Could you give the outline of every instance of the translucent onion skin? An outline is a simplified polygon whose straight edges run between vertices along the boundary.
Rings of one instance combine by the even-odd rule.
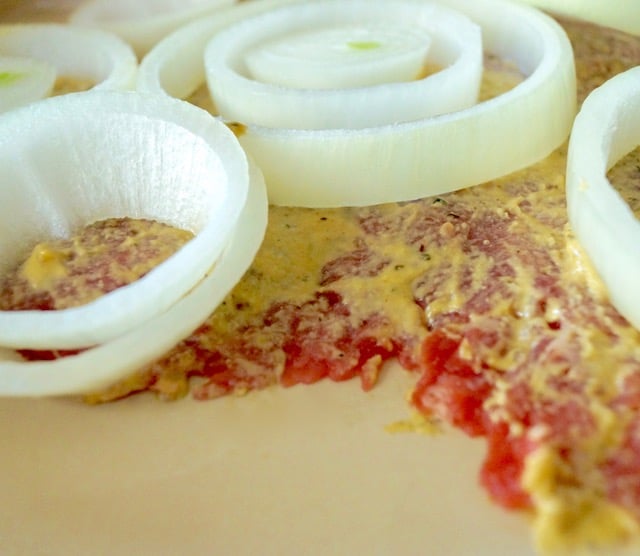
[[[573,53],[567,35],[555,21],[537,10],[505,0],[440,0],[441,4],[457,10],[468,16],[482,28],[485,50],[517,63],[528,79],[505,94],[462,111],[412,122],[361,129],[299,130],[270,128],[248,125],[239,136],[240,142],[262,169],[266,179],[271,203],[307,207],[362,205],[415,199],[476,185],[528,166],[545,157],[567,139],[576,110],[576,83]],[[144,90],[161,91],[171,95],[187,93],[186,87],[179,85],[177,76],[194,70],[187,79],[192,90],[198,87],[202,61],[200,45],[207,42],[207,26],[180,30],[160,43],[141,64],[138,86]],[[207,23],[210,36],[225,23]],[[198,46],[187,45],[192,32]]]
[[[594,23],[599,25],[606,26],[636,35],[640,35],[640,3],[636,0],[514,0],[543,9],[555,14],[573,17]]]
[[[137,55],[141,57],[153,47],[156,43],[176,29],[199,17],[234,4],[234,0],[202,0],[187,2],[179,0],[87,0],[72,12],[68,21],[75,25],[98,28],[118,35],[133,47]]]
[[[79,349],[108,341],[168,309],[205,276],[227,245],[246,199],[249,180],[247,158],[231,131],[205,111],[180,100],[140,93],[95,91],[50,98],[4,114],[0,121],[0,196],[0,273],[18,265],[36,243],[55,237],[71,236],[78,228],[97,220],[113,217],[149,218],[193,231],[196,236],[173,255],[138,280],[81,306],[53,311],[0,311],[0,346],[36,349]]]
[[[569,145],[566,181],[566,188],[569,220],[574,233],[607,288],[612,303],[636,328],[640,329],[640,223],[624,200],[607,179],[606,173],[615,163],[640,144],[640,66],[616,76],[592,92],[584,102],[574,124]]]
[[[69,25],[49,23],[0,25],[0,53],[4,56],[31,58],[49,63],[55,67],[58,76],[65,76],[92,82],[95,89],[102,90],[124,90],[134,88],[138,64],[136,56],[131,47],[118,37],[112,34],[95,29],[84,29]]]
[[[455,111],[472,106],[477,102],[482,72],[482,39],[479,28],[466,17],[437,3],[412,0],[323,0],[309,3],[295,4],[249,18],[220,32],[209,43],[204,54],[208,85],[215,105],[224,119],[267,127],[298,129],[347,129],[364,128],[415,120]],[[428,39],[433,36],[434,46],[428,60],[444,69],[427,77],[408,81],[380,83],[374,85],[343,88],[309,88],[305,86],[280,86],[254,79],[244,68],[242,58],[269,41],[321,29],[338,28],[357,23],[362,28],[384,25],[390,31],[403,26],[408,30],[422,31]]]
[[[261,173],[255,165],[251,165],[249,194],[233,236],[223,254],[213,269],[197,286],[166,312],[129,331],[115,340],[85,351],[77,355],[51,361],[28,362],[21,360],[15,352],[0,349],[0,396],[27,397],[37,397],[89,393],[109,386],[163,355],[200,325],[222,301],[250,266],[261,244],[266,229],[268,209],[265,185]]]

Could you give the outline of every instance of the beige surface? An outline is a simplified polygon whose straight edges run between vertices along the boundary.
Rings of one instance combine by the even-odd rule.
[[[389,375],[375,392],[363,395],[356,382],[274,390],[214,402],[162,404],[147,396],[93,409],[69,400],[0,400],[0,552],[4,555],[39,554],[264,554],[427,554],[431,556],[489,555],[494,556],[531,555],[526,518],[506,514],[490,504],[475,483],[483,446],[454,433],[436,437],[385,433],[384,425],[408,415],[403,397],[410,382],[401,371]]]

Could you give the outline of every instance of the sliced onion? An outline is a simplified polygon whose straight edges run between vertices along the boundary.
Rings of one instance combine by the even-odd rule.
[[[131,330],[113,341],[85,351],[77,355],[51,361],[30,362],[18,361],[15,352],[0,351],[0,396],[22,396],[29,397],[85,393],[107,387],[163,355],[182,339],[186,337],[213,312],[251,264],[263,239],[267,221],[267,203],[266,192],[262,176],[256,166],[252,164],[250,174],[250,186],[247,201],[230,242],[214,268],[196,287],[164,313]]]
[[[6,57],[0,56],[0,113],[43,98],[49,95],[54,85],[56,77],[56,69],[50,64],[27,58]]]
[[[142,56],[160,40],[174,30],[190,21],[213,11],[233,4],[235,0],[146,0],[142,1],[128,0],[87,0],[72,12],[69,20],[72,24],[99,28],[117,34],[132,46],[138,55]]]
[[[160,93],[179,98],[186,98],[205,82],[204,53],[206,45],[215,34],[226,27],[245,18],[285,5],[301,0],[252,0],[235,5],[231,8],[223,8],[204,18],[199,19],[178,29],[156,45],[141,61],[137,77],[137,89],[144,92]]]
[[[240,138],[241,143],[262,167],[268,184],[270,201],[276,204],[314,206],[361,205],[412,199],[441,193],[481,183],[527,166],[544,157],[565,140],[571,125],[575,109],[575,73],[571,46],[564,32],[554,21],[537,11],[505,2],[486,0],[444,0],[444,4],[465,13],[481,26],[485,48],[498,56],[515,61],[528,78],[509,92],[472,108],[441,116],[398,125],[361,130],[293,131],[250,126]],[[304,187],[300,187],[300,178],[305,175]]]
[[[79,227],[100,219],[125,216],[153,219],[195,232],[195,236],[182,249],[134,283],[118,289],[80,307],[54,311],[0,311],[0,345],[14,348],[51,349],[81,348],[108,341],[168,309],[204,277],[227,244],[246,199],[248,184],[248,169],[245,155],[230,130],[204,111],[182,101],[138,93],[88,92],[47,99],[4,114],[0,121],[0,248],[0,274],[18,265],[34,244],[52,237],[70,236]]]
[[[634,34],[640,36],[640,3],[636,0],[516,0],[560,15],[569,16]]]
[[[436,3],[411,0],[325,0],[311,3],[295,4],[247,19],[220,32],[210,41],[205,52],[205,65],[209,90],[219,112],[226,120],[269,127],[297,129],[321,129],[362,128],[415,120],[466,108],[476,103],[482,74],[482,43],[479,28],[465,17]],[[283,42],[294,41],[289,50],[305,40],[347,35],[356,37],[355,30],[376,31],[375,36],[380,43],[390,42],[389,35],[405,32],[404,52],[427,51],[433,37],[433,52],[429,60],[446,68],[430,77],[416,79],[427,60],[426,55],[421,59],[411,81],[376,83],[372,86],[339,87],[333,83],[318,89],[310,89],[310,76],[299,79],[300,67],[305,65],[303,54],[314,56],[321,45],[316,45],[313,53],[307,46],[295,63],[278,64],[284,74],[293,65],[293,76],[281,77],[279,81],[296,82],[294,86],[282,86],[258,80],[246,68],[257,67],[267,59],[273,64],[274,52],[269,42],[279,41],[281,52]],[[382,76],[389,57],[385,48],[359,52],[368,55],[364,65],[367,73],[378,71]],[[344,48],[339,60],[346,74],[358,77],[352,49]],[[312,59],[306,62],[309,73],[321,81],[326,73]],[[268,73],[277,73],[277,67]]]
[[[640,329],[640,224],[628,205],[607,179],[606,172],[620,159],[640,144],[640,67],[636,67],[609,80],[588,96],[575,120],[569,146],[566,182],[569,220],[575,234],[604,283],[613,304],[636,328]]]
[[[363,21],[357,19],[357,23],[305,33],[299,33],[258,45],[243,56],[250,78],[266,83],[294,88],[317,89],[327,89],[371,86],[392,82],[415,81],[423,71],[431,39],[425,29],[415,25],[391,26],[385,23],[363,25]],[[238,33],[234,32],[230,39],[237,44]],[[249,26],[255,26],[254,19]],[[278,13],[280,21],[283,14]],[[346,4],[340,4],[343,10]]]
[[[0,26],[0,55],[6,56],[30,58],[51,64],[57,69],[57,75],[89,80],[95,84],[95,88],[108,90],[128,89],[134,86],[137,67],[137,59],[132,49],[123,41],[116,36],[99,30],[85,29],[63,24],[44,23],[42,24],[21,24]]]
[[[420,198],[475,185],[533,164],[562,144],[568,135],[575,114],[576,98],[575,69],[570,42],[561,27],[549,17],[534,9],[504,0],[442,0],[438,3],[458,10],[481,26],[485,50],[517,64],[526,77],[522,83],[505,94],[462,111],[405,123],[360,129],[299,130],[270,128],[249,125],[239,137],[241,143],[255,159],[265,174],[271,203],[283,205],[320,206],[363,205]],[[216,33],[224,23],[208,21],[206,25],[180,30],[160,43],[141,64],[139,88],[181,96],[188,91],[177,82],[181,75],[192,91],[198,87],[202,63],[200,45],[206,42],[206,32]],[[197,36],[196,46],[187,46],[189,33]]]

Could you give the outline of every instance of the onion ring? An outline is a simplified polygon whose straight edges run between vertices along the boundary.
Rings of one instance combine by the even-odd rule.
[[[82,306],[54,311],[0,311],[0,346],[16,348],[47,349],[82,348],[108,341],[169,308],[204,277],[227,244],[246,199],[249,177],[246,157],[231,131],[204,111],[177,99],[132,92],[85,92],[51,98],[5,113],[0,120],[0,202],[3,213],[0,222],[0,273],[17,265],[31,247],[43,239],[66,236],[82,226],[103,218],[128,216],[153,219],[195,232],[195,237],[173,255],[134,283],[120,288]]]
[[[5,57],[0,57],[0,113],[44,98],[49,95],[55,83],[56,75],[55,68],[50,64],[29,58]]]
[[[265,186],[260,172],[253,163],[250,167],[250,184],[248,197],[231,240],[214,268],[195,288],[163,314],[159,315],[110,342],[74,355],[51,361],[19,361],[15,352],[0,350],[0,396],[35,397],[86,393],[104,388],[123,378],[163,355],[202,323],[240,279],[252,262],[262,241],[267,223],[267,200]]]
[[[640,223],[624,200],[612,186],[605,174],[616,162],[640,144],[640,66],[615,76],[593,91],[585,100],[574,124],[569,144],[566,183],[569,220],[575,235],[607,288],[612,303],[620,313],[640,330],[640,258],[638,248],[640,244]]]
[[[132,46],[138,55],[142,56],[160,40],[174,30],[192,20],[211,12],[233,4],[235,0],[199,0],[188,2],[181,0],[146,0],[142,2],[129,0],[87,0],[74,10],[69,17],[69,22],[77,25],[103,29],[119,36]]]
[[[95,84],[94,89],[111,90],[129,89],[134,87],[137,68],[137,60],[132,48],[115,35],[94,29],[84,29],[69,25],[49,23],[17,24],[0,26],[0,55],[5,56],[30,58],[51,64],[55,67],[58,75],[90,80]]]
[[[548,155],[566,140],[574,118],[576,105],[576,81],[573,54],[567,35],[554,20],[535,9],[503,0],[442,0],[438,3],[460,11],[481,26],[485,50],[516,63],[527,77],[522,83],[503,95],[461,111],[416,121],[362,129],[299,130],[270,128],[247,125],[239,135],[240,142],[262,169],[266,179],[271,203],[312,207],[358,205],[407,200],[434,195],[478,184],[528,166]],[[201,25],[183,28],[161,42],[141,63],[138,85],[140,89],[174,95],[186,95],[200,84],[203,52],[200,47],[219,30],[231,22],[212,19]],[[184,77],[182,86],[177,77]],[[546,116],[538,125],[541,114]]]
[[[563,30],[551,19],[537,11],[509,3],[492,1],[447,0],[443,3],[468,15],[482,27],[485,46],[489,51],[508,59],[514,59],[529,78],[509,92],[472,108],[434,118],[364,130],[295,131],[249,126],[239,140],[262,168],[268,184],[270,201],[274,204],[312,206],[366,205],[391,201],[401,201],[439,194],[484,182],[530,165],[548,154],[566,139],[575,113],[575,72],[571,47]],[[531,125],[541,114],[549,115],[542,125]],[[300,175],[305,175],[304,187],[300,187]]]
[[[318,89],[331,89],[369,86],[392,82],[413,81],[421,76],[431,41],[430,36],[421,27],[408,25],[396,26],[374,23],[363,27],[363,20],[357,17],[347,25],[294,35],[259,45],[243,57],[250,77],[258,81],[293,88]],[[320,5],[301,6],[313,15]],[[277,16],[281,24],[292,24],[281,20],[283,10],[279,10]],[[340,10],[350,6],[342,1],[338,6]],[[268,14],[260,20],[272,19],[274,14]],[[318,21],[307,21],[308,25],[316,26]],[[372,16],[368,10],[365,15],[367,20]],[[232,39],[236,39],[238,34],[234,31]]]
[[[215,104],[223,118],[249,125],[295,129],[316,129],[365,128],[425,118],[473,106],[477,101],[482,71],[482,41],[479,28],[466,17],[432,2],[373,0],[326,0],[311,3],[295,4],[249,18],[218,33],[209,43],[204,54],[208,85]],[[393,32],[404,35],[405,47],[414,49],[424,43],[418,65],[410,81],[394,82],[376,82],[371,86],[310,88],[309,80],[321,79],[326,70],[312,60],[291,60],[293,53],[287,52],[287,64],[280,64],[269,73],[285,72],[293,66],[295,73],[287,81],[300,81],[300,66],[312,75],[303,77],[304,82],[284,86],[252,78],[250,67],[265,62],[275,57],[268,54],[269,40],[295,40],[299,51],[302,40],[334,39],[336,30],[344,42],[324,46],[331,53],[334,73],[336,60],[346,65],[343,71],[350,74],[351,79],[358,76],[358,68],[364,64],[367,74],[378,65],[377,73],[385,75],[385,41],[391,42]],[[352,63],[354,49],[345,48],[343,35],[356,37],[358,32],[369,31],[379,44],[378,48],[357,52],[358,64]],[[431,36],[437,50],[428,58],[445,69],[427,77],[416,79],[426,61]],[[338,47],[346,51],[339,59],[334,53]],[[307,47],[300,55],[310,53]]]
[[[192,22],[178,29],[157,44],[142,60],[138,71],[136,88],[142,92],[159,93],[178,98],[186,98],[205,82],[204,51],[209,40],[222,29],[245,18],[282,6],[294,3],[301,0],[253,0],[236,5],[232,8],[224,8],[207,17]]]

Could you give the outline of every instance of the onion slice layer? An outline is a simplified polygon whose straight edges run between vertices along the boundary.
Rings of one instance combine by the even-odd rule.
[[[305,33],[299,33],[258,45],[243,57],[250,77],[258,81],[293,88],[316,89],[329,89],[370,86],[393,82],[413,81],[417,79],[423,70],[431,40],[426,30],[416,26],[403,25],[391,26],[383,24],[364,25],[358,18],[358,22]],[[235,31],[233,38],[238,37]],[[343,10],[346,4],[341,4]]]
[[[48,23],[0,25],[0,56],[29,58],[50,64],[55,67],[57,75],[90,81],[96,89],[111,90],[129,89],[134,87],[137,68],[137,59],[131,47],[115,35],[94,29],[84,29],[69,25]]]
[[[112,217],[149,218],[191,231],[196,235],[176,253],[134,283],[115,290],[83,306],[55,311],[0,311],[0,346],[37,349],[69,349],[86,347],[108,341],[171,307],[206,275],[228,243],[246,199],[249,175],[246,157],[231,131],[206,112],[180,100],[131,92],[86,92],[51,98],[5,113],[0,120],[0,193],[0,274],[18,265],[34,245],[49,238],[70,236],[74,231],[94,221]]]
[[[139,91],[164,94],[178,98],[186,98],[205,82],[204,51],[208,42],[219,32],[234,23],[244,19],[273,9],[300,1],[301,0],[253,0],[225,8],[221,8],[210,15],[196,20],[178,29],[159,42],[142,60],[138,71],[136,87]]]
[[[76,25],[103,29],[119,36],[132,46],[138,55],[142,56],[165,36],[186,23],[208,13],[233,4],[235,0],[192,0],[188,2],[181,0],[86,0],[71,13],[69,21]]]
[[[592,92],[584,102],[574,124],[569,145],[566,183],[569,221],[576,236],[606,286],[612,303],[636,328],[640,329],[640,223],[624,200],[607,179],[607,172],[615,163],[640,144],[640,66],[615,76]]]
[[[356,129],[416,120],[466,108],[476,103],[482,74],[482,40],[479,28],[464,16],[435,3],[410,0],[325,0],[311,3],[298,3],[247,19],[222,31],[211,40],[205,52],[205,64],[209,89],[219,113],[227,120],[275,128],[306,129]],[[428,60],[444,69],[426,77],[420,77]],[[401,64],[407,59],[416,58],[412,75]],[[402,80],[381,82],[385,74],[392,78],[399,70]],[[372,75],[376,78],[371,86],[365,86]],[[432,41],[433,53],[426,58]]]
[[[562,28],[551,18],[532,8],[504,0],[441,0],[438,4],[457,10],[481,27],[485,51],[515,63],[526,77],[522,83],[503,95],[460,111],[408,122],[355,129],[302,130],[251,125],[241,126],[240,142],[264,172],[271,203],[312,207],[358,205],[407,200],[438,194],[478,184],[530,165],[547,155],[567,139],[575,114],[576,98],[575,70],[571,45]],[[140,89],[185,97],[201,84],[203,52],[209,40],[230,23],[251,15],[248,11],[187,26],[163,40],[141,63],[138,85]],[[278,4],[254,0],[229,11],[251,6],[257,14]]]
[[[55,83],[56,75],[56,70],[51,64],[28,58],[4,57],[0,56],[0,113],[43,98],[49,95]]]
[[[361,205],[408,200],[442,193],[478,184],[530,165],[548,154],[566,140],[575,112],[575,73],[572,50],[566,34],[554,20],[537,11],[507,2],[488,0],[442,0],[443,4],[464,13],[482,27],[484,49],[502,58],[514,61],[527,77],[521,84],[503,95],[461,111],[397,125],[355,130],[297,131],[250,126],[240,138],[242,144],[263,169],[269,189],[270,202],[283,205],[322,206]],[[299,180],[305,175],[303,187]]]
[[[212,270],[196,287],[164,313],[127,332],[115,340],[85,351],[77,355],[51,361],[28,362],[19,360],[14,352],[0,351],[0,396],[34,397],[86,393],[106,387],[138,370],[143,366],[162,356],[181,340],[186,337],[206,319],[240,279],[252,262],[263,239],[267,221],[267,199],[263,178],[256,165],[250,167],[250,185],[247,199],[230,242]]]

